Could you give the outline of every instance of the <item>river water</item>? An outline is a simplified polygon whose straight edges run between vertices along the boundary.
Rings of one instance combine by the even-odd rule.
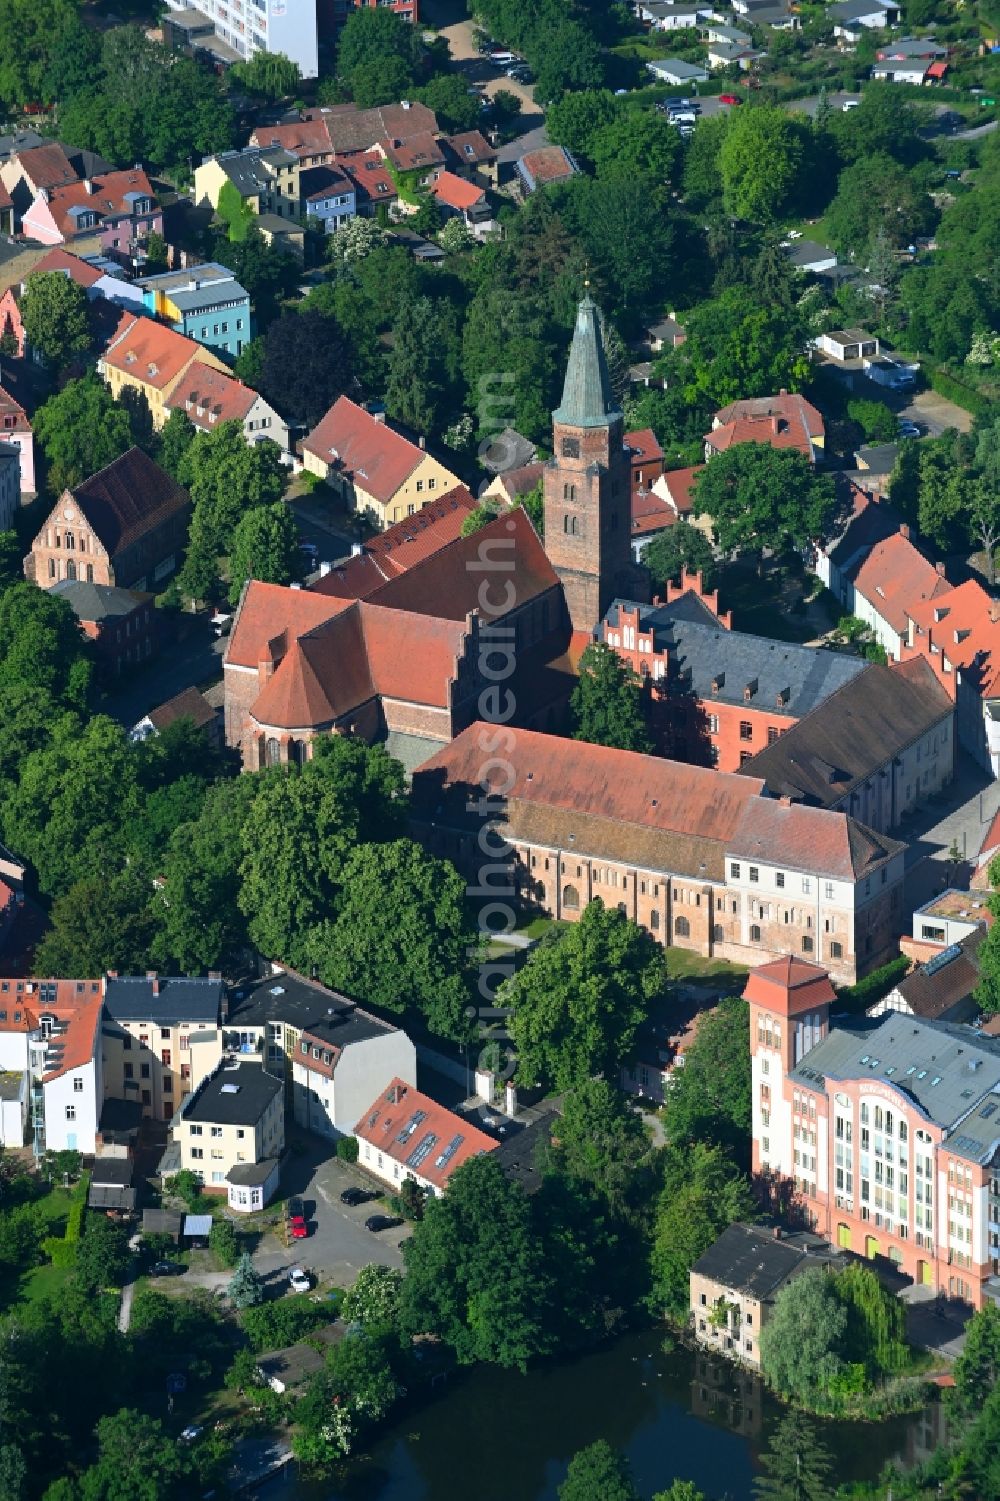
[[[650,1497],[677,1477],[693,1480],[712,1501],[752,1501],[752,1480],[781,1410],[755,1379],[725,1364],[685,1350],[662,1353],[662,1331],[644,1331],[572,1362],[523,1375],[481,1366],[456,1377],[441,1394],[407,1410],[337,1484],[306,1483],[291,1477],[263,1494],[271,1501],[416,1501],[555,1501],[570,1458],[577,1450],[602,1437],[627,1454],[641,1496]],[[823,1437],[835,1459],[837,1482],[877,1478],[887,1459],[913,1464],[941,1439],[941,1410],[935,1406],[924,1413],[878,1425],[824,1424]]]

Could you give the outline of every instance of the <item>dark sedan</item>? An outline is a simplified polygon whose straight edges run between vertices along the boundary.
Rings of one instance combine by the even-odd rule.
[[[371,1232],[376,1233],[401,1226],[403,1222],[402,1218],[379,1214],[369,1216],[365,1223],[366,1229]]]
[[[344,1189],[340,1196],[341,1202],[350,1206],[358,1206],[366,1203],[379,1196],[374,1191],[355,1186]]]

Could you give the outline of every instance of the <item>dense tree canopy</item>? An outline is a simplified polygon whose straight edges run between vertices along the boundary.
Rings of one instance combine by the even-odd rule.
[[[262,390],[279,409],[312,427],[316,424],[338,397],[348,391],[352,382],[352,355],[349,343],[335,320],[313,309],[283,314],[270,324],[265,335],[262,380]]]
[[[107,386],[93,374],[70,382],[64,388],[48,398],[38,410],[34,419],[34,431],[46,463],[50,488],[55,491],[74,486],[125,453],[132,444],[132,430],[128,412],[112,398]]]
[[[790,545],[801,545],[824,535],[834,508],[834,490],[828,475],[816,475],[810,462],[796,450],[778,450],[765,443],[740,443],[713,457],[698,481],[694,505],[710,516],[717,544],[725,552],[738,548],[783,550]]]
[[[672,1142],[714,1141],[724,1146],[738,1163],[748,1169],[751,1116],[751,1085],[748,1006],[740,997],[726,997],[716,1007],[699,1017],[695,1038],[684,1054],[684,1068],[676,1071],[667,1100],[667,1131]]]
[[[580,660],[578,681],[573,691],[570,705],[575,738],[597,744],[644,752],[652,749],[645,718],[645,691],[640,678],[614,649],[601,643],[587,646]]]
[[[294,514],[287,504],[279,502],[272,505],[258,506],[248,511],[237,524],[233,532],[229,558],[230,602],[234,606],[238,603],[244,584],[250,578],[285,585],[301,578],[303,570],[303,556],[299,549],[299,536]]]
[[[85,352],[90,346],[92,338],[86,293],[81,285],[61,273],[34,273],[27,278],[20,304],[20,310],[28,342],[49,365],[57,368],[68,363],[73,356]]]
[[[679,581],[684,569],[701,572],[705,588],[712,588],[716,568],[715,557],[711,544],[702,531],[688,522],[678,522],[655,536],[643,551],[642,560],[650,573],[655,589],[662,594],[666,581]]]

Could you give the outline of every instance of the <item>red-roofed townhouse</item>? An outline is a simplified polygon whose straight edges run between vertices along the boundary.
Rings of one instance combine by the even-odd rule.
[[[21,359],[25,358],[26,338],[19,306],[19,297],[14,287],[8,287],[0,297],[0,341],[4,341],[4,348],[3,352]]]
[[[310,585],[311,592],[348,600],[365,599],[389,580],[398,576],[459,538],[464,520],[476,507],[476,501],[464,486],[460,486],[362,544],[360,552],[336,566],[322,563],[319,578]]]
[[[0,977],[0,1066],[5,1074],[21,1075],[21,1086],[10,1091],[21,1109],[3,1112],[4,1146],[23,1147],[29,1107],[34,1128],[34,1145],[37,1156],[47,1151],[77,1150],[86,1155],[95,1153],[104,1089],[101,1031],[104,985],[101,979],[29,979]],[[18,1136],[14,1141],[7,1138],[8,1129]]]
[[[35,491],[35,479],[32,429],[24,408],[4,388],[0,386],[0,443],[8,444],[18,448],[20,455],[20,489],[22,495],[33,495]]]
[[[88,236],[94,238],[104,252],[125,265],[138,266],[145,257],[145,248],[150,232],[162,233],[162,216],[146,173],[139,167],[40,190],[23,217],[22,228],[26,235],[46,245],[55,245]]]
[[[366,515],[381,528],[413,514],[431,500],[456,487],[461,482],[436,459],[390,427],[381,415],[374,415],[345,396],[339,398],[301,445],[305,470],[326,480],[344,499],[351,510]]]
[[[397,1191],[407,1179],[413,1179],[432,1197],[443,1194],[454,1171],[471,1158],[497,1149],[500,1144],[465,1117],[458,1115],[397,1077],[386,1087],[361,1115],[354,1132],[359,1144],[359,1165]]]
[[[1000,776],[1000,601],[990,596],[976,580],[970,579],[955,589],[948,587],[905,608],[907,626],[902,655],[905,661],[919,656],[926,660],[955,703],[957,732],[960,744],[995,777]]]
[[[908,634],[908,615],[910,610],[949,591],[951,587],[945,577],[943,564],[933,565],[910,540],[909,528],[905,526],[873,547],[853,578],[851,612],[870,627],[875,638],[893,659],[900,660]]]
[[[812,463],[816,463],[822,452],[825,440],[825,429],[822,417],[816,408],[802,396],[782,390],[777,396],[743,399],[731,403],[714,414],[712,430],[705,437],[705,461],[737,444],[748,442],[764,442],[777,449],[798,451]]]
[[[377,151],[365,151],[338,159],[337,167],[354,185],[356,214],[373,218],[381,204],[389,208],[399,200],[397,188],[382,156]]]
[[[477,129],[445,137],[441,143],[449,160],[450,171],[462,176],[472,177],[477,173],[484,175],[495,187],[497,183],[497,151]]]
[[[219,357],[203,345],[151,318],[126,312],[122,314],[116,330],[96,367],[117,400],[126,386],[145,396],[155,429],[161,429],[169,416],[168,400],[184,377],[201,378],[201,366],[228,374],[228,368]],[[200,368],[192,373],[193,363]]]
[[[467,228],[474,233],[481,234],[491,231],[495,228],[495,221],[484,190],[477,185],[445,169],[435,180],[431,186],[431,194],[437,201],[446,219],[455,216],[461,217]]]
[[[637,492],[652,490],[656,481],[663,474],[665,458],[661,447],[652,429],[645,429],[624,433],[624,444],[629,453],[631,462],[631,479],[633,498]]]
[[[234,420],[241,422],[248,444],[268,440],[277,444],[285,454],[290,454],[290,440],[288,424],[260,394],[231,375],[198,361],[190,363],[181,378],[175,385],[165,404],[168,411],[182,410],[197,429],[209,431],[222,422]]]

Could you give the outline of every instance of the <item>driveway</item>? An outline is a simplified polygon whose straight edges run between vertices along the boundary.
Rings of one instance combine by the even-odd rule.
[[[805,114],[811,118],[815,116],[820,100],[818,95],[792,101],[785,106],[789,112]],[[858,103],[861,96],[857,93],[834,93],[827,96],[827,101],[832,111],[842,111],[845,104],[849,102]]]
[[[907,842],[906,862],[906,910],[913,910],[947,887],[966,888],[985,834],[1000,804],[1000,784],[963,753],[957,761],[954,781],[942,799],[923,808],[893,832],[894,836]],[[957,863],[949,858],[949,851],[956,847],[960,858]]]
[[[932,390],[926,390],[913,397],[907,405],[900,409],[899,416],[915,421],[925,428],[928,436],[936,437],[949,428],[956,428],[961,432],[969,432],[973,421],[972,415],[954,403]]]
[[[472,84],[483,84],[486,95],[491,97],[501,89],[516,96],[522,103],[522,118],[526,124],[539,124],[542,112],[533,97],[532,86],[526,86],[507,78],[502,70],[490,63],[477,52],[473,42],[474,22],[464,17],[464,6],[459,7],[450,0],[423,0],[420,12],[422,21],[433,28],[447,40],[452,61],[458,71]]]

